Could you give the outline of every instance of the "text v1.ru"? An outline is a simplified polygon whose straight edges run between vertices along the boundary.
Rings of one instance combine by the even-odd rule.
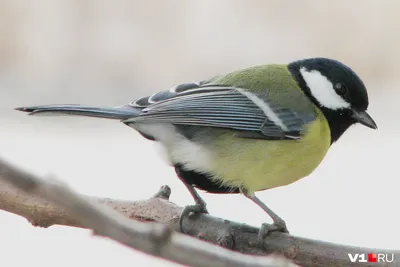
[[[351,262],[354,263],[358,262],[361,263],[373,262],[382,263],[391,263],[395,262],[395,258],[394,254],[380,253],[371,253],[367,254],[361,253],[362,254],[356,253],[348,253],[348,256]]]

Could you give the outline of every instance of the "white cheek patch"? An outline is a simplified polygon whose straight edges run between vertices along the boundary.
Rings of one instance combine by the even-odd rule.
[[[338,95],[333,87],[333,84],[323,75],[319,71],[315,70],[309,71],[303,67],[299,69],[304,79],[312,94],[321,105],[327,108],[334,110],[350,107],[350,104],[343,99],[340,95]]]

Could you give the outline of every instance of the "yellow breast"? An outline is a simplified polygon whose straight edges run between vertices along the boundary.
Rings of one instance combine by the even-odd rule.
[[[278,187],[292,183],[308,175],[313,172],[323,159],[327,152],[330,146],[330,131],[328,123],[323,115],[319,114],[316,121],[309,124],[306,128],[306,133],[301,140],[283,140],[279,141],[265,140],[252,140],[234,137],[231,133],[226,133],[218,138],[218,142],[213,142],[213,145],[219,147],[215,150],[214,161],[210,170],[216,180],[222,184],[236,187],[239,186],[248,190],[250,193],[270,188]]]

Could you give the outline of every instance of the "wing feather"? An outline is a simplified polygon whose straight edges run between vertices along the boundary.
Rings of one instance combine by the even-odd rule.
[[[281,120],[285,127],[279,126],[271,120],[259,105],[242,93],[245,89],[226,86],[210,85],[201,85],[193,83],[194,84],[184,84],[181,89],[179,86],[168,91],[160,92],[149,97],[140,99],[133,102],[130,105],[143,108],[139,116],[123,121],[127,123],[171,123],[175,125],[201,126],[208,127],[226,128],[239,131],[245,131],[237,134],[245,138],[282,139],[295,139],[300,138],[303,127],[312,117],[308,118],[302,116],[292,109],[269,104],[267,99],[259,98],[272,109],[276,116]]]

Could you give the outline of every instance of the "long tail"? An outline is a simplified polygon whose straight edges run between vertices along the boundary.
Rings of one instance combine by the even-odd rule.
[[[141,111],[140,109],[132,107],[128,105],[117,107],[97,107],[81,105],[69,104],[61,104],[57,105],[45,105],[41,106],[19,107],[14,109],[25,112],[29,112],[29,115],[73,115],[94,117],[125,120],[134,117],[138,116]]]

